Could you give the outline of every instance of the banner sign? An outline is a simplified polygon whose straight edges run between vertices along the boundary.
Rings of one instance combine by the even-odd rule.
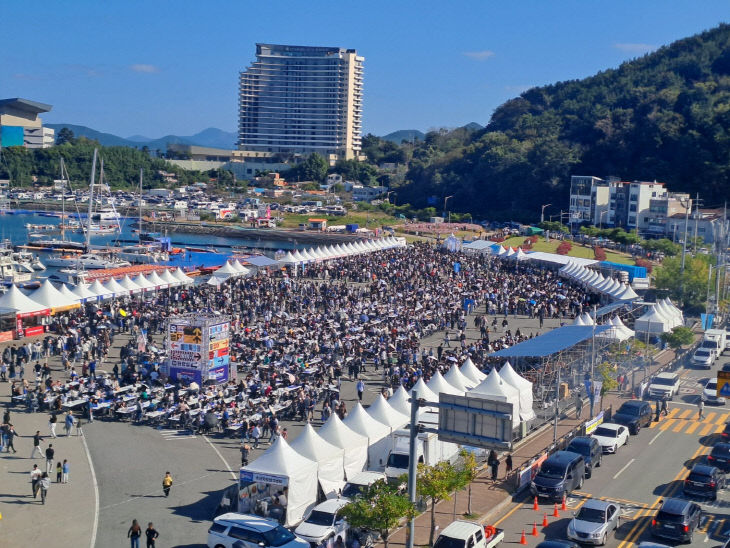
[[[603,422],[604,418],[604,413],[602,410],[596,417],[590,420],[585,422],[585,435],[589,435]]]

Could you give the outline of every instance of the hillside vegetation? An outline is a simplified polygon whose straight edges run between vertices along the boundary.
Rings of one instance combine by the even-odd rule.
[[[665,182],[672,191],[699,192],[707,205],[723,204],[730,190],[730,25],[722,26],[676,42],[655,52],[587,78],[531,89],[497,108],[485,129],[473,132],[429,132],[422,142],[406,146],[410,168],[397,192],[399,202],[407,201],[418,207],[443,204],[444,196],[455,196],[449,206],[457,211],[469,211],[480,217],[536,219],[542,204],[551,203],[567,209],[570,178],[572,174],[616,175],[625,180],[656,180]]]

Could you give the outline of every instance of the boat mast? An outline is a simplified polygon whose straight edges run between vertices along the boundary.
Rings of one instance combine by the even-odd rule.
[[[97,158],[97,150],[95,147],[93,156],[89,192],[89,201],[88,216],[86,226],[87,226],[86,235],[86,251],[90,250],[91,228],[91,219],[93,212],[93,194],[95,178],[95,173]]]
[[[60,158],[61,178],[62,204],[61,229],[61,241],[65,240],[65,224],[66,220],[65,215],[65,184],[64,173],[65,169],[63,156]]]
[[[142,211],[143,177],[143,168],[140,168],[139,187],[139,216],[138,229],[139,242],[140,246],[142,242]]]

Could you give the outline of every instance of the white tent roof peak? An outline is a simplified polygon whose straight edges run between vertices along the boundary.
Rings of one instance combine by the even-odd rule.
[[[472,380],[460,371],[456,363],[455,362],[444,376],[444,379],[450,384],[462,392],[464,392],[477,385],[478,383]]]
[[[427,385],[433,392],[437,394],[442,393],[458,395],[463,395],[465,392],[458,389],[446,381],[439,371],[436,371],[430,380]]]
[[[409,422],[409,417],[393,408],[381,393],[376,399],[375,402],[368,407],[367,412],[370,416],[379,422],[388,426],[393,430],[401,428]]]
[[[460,369],[461,373],[475,383],[478,384],[486,378],[486,374],[480,371],[474,364],[469,356],[462,365]]]
[[[407,417],[410,417],[410,404],[409,400],[410,396],[406,389],[401,385],[387,401],[390,406],[396,411]]]

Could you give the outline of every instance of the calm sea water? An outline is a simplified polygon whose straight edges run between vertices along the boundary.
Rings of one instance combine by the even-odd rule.
[[[188,234],[177,233],[170,236],[174,247],[188,246],[206,248],[213,247],[218,253],[188,252],[184,254],[173,255],[167,264],[184,267],[221,265],[233,253],[231,246],[246,246],[272,258],[277,250],[301,249],[306,247],[293,242],[283,241],[261,240],[231,239],[208,235]],[[26,229],[26,224],[43,225],[60,225],[60,218],[46,216],[35,213],[23,213],[19,214],[0,214],[0,239],[9,240],[15,245],[27,244],[29,240],[28,232],[39,232]],[[132,232],[131,225],[136,219],[124,218],[121,223],[122,229],[121,234],[101,235],[92,236],[91,244],[96,245],[110,245],[119,246],[136,244],[139,234]],[[84,241],[84,235],[80,233],[66,233],[66,239],[80,242]],[[44,232],[47,237],[56,239],[60,238],[60,232]],[[47,252],[33,250],[39,254],[42,262]],[[53,269],[49,268],[43,275],[48,275]],[[145,225],[146,230],[152,227]]]

